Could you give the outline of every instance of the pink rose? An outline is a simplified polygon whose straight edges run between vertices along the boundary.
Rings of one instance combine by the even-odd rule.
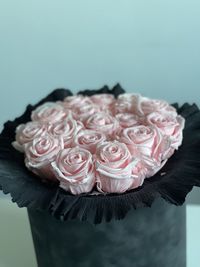
[[[147,123],[154,125],[162,132],[163,136],[163,140],[168,140],[170,143],[170,148],[163,152],[163,160],[170,158],[173,155],[174,151],[178,149],[178,148],[182,143],[183,135],[183,131],[185,123],[185,119],[181,116],[177,115],[175,118],[174,114],[169,113],[165,113],[153,112],[147,116]]]
[[[122,142],[126,144],[131,154],[136,157],[140,158],[142,164],[144,169],[150,173],[151,173],[155,170],[159,170],[162,160],[164,160],[163,156],[170,151],[170,143],[169,139],[163,137],[160,131],[156,127],[140,125],[129,128],[123,130],[119,139]],[[147,177],[149,175],[146,173]]]
[[[135,179],[132,173],[133,169],[137,165],[137,160],[133,160],[130,153],[125,144],[116,141],[112,142],[106,142],[102,144],[97,147],[96,160],[97,185],[97,187],[100,192],[117,193],[122,193],[132,188],[135,183]]]
[[[79,107],[72,108],[73,117],[77,120],[83,121],[84,122],[89,117],[94,114],[100,112],[100,108],[96,105],[92,103],[93,104],[86,104],[78,106]]]
[[[117,120],[118,120],[121,127],[122,128],[126,128],[133,127],[133,126],[141,124],[140,118],[137,115],[129,113],[120,113],[115,116]]]
[[[88,150],[93,154],[97,153],[96,152],[96,146],[100,144],[106,140],[106,136],[102,133],[97,131],[91,130],[81,130],[75,137],[74,141],[75,145],[79,146],[80,147]]]
[[[182,134],[184,127],[185,123],[185,119],[181,116],[179,116],[179,115],[175,117],[173,114],[167,113],[153,112],[147,116],[147,123],[151,124],[149,125],[154,125],[166,136],[170,138],[172,148],[177,149],[181,145],[183,136]]]
[[[172,149],[173,148],[177,150],[179,146],[181,146],[183,138],[183,130],[185,126],[185,119],[181,116],[176,116],[178,124],[174,131],[172,136],[170,137]]]
[[[115,99],[113,95],[109,94],[96,94],[91,96],[91,100],[92,100],[94,104],[98,105],[101,109],[102,110],[110,107],[115,103]]]
[[[112,114],[125,113],[131,113],[132,111],[132,102],[130,100],[126,99],[118,99],[115,104],[112,111],[114,113]]]
[[[45,179],[56,180],[56,178],[53,171],[52,170],[51,166],[51,162],[55,159],[60,150],[64,147],[63,143],[61,139],[55,138],[47,134],[47,135],[36,138],[31,142],[26,144],[25,145],[25,157],[26,155],[25,161],[26,167],[36,174],[37,175]]]
[[[59,137],[63,139],[65,149],[66,148],[72,146],[74,139],[77,133],[84,127],[81,123],[77,123],[77,121],[71,118],[69,118],[62,121],[57,122],[49,125],[48,130],[49,134],[55,137]]]
[[[143,184],[144,180],[146,177],[148,173],[148,171],[147,167],[143,164],[142,160],[138,160],[138,161],[132,170],[132,175],[134,179],[133,178],[133,183],[130,189],[134,189],[141,186]]]
[[[118,97],[118,100],[125,100],[130,101],[136,103],[138,102],[138,98],[142,96],[141,95],[137,93],[122,93],[124,94],[120,94]]]
[[[123,113],[135,113],[135,115],[138,108],[138,98],[141,96],[137,94],[130,94],[126,93],[128,94],[122,94],[118,96],[118,98],[116,102],[113,110],[114,114]]]
[[[168,112],[174,115],[175,117],[177,114],[176,109],[168,104],[167,102],[163,100],[153,99],[148,99],[150,98],[140,96],[138,100],[138,111],[140,115],[144,115],[145,116],[153,112],[157,112],[155,111],[162,112]]]
[[[73,109],[81,106],[93,104],[92,100],[89,97],[81,95],[73,95],[75,96],[70,96],[66,97],[62,103],[63,107],[67,109]]]
[[[32,110],[31,119],[34,121],[50,122],[54,122],[59,121],[70,116],[70,112],[69,111],[65,111],[63,107],[60,105],[56,103],[52,102],[47,102],[37,107],[33,112]]]
[[[16,138],[15,136],[16,142],[15,140],[12,144],[15,148],[16,149],[21,152],[24,152],[24,144],[31,142],[34,138],[38,137],[43,136],[47,133],[47,125],[43,123],[39,122],[35,121],[37,122],[27,122],[29,123],[19,125],[16,129]]]
[[[84,149],[77,147],[72,148],[64,149],[57,155],[55,160],[52,164],[55,174],[57,178],[60,182],[60,187],[67,191],[68,191],[75,195],[83,193],[90,192],[95,184],[95,178],[94,167],[91,153]]]
[[[140,125],[129,128],[127,128],[123,130],[119,139],[122,142],[126,144],[131,154],[135,156],[140,156],[140,154],[151,157],[154,156],[158,156],[157,157],[162,153],[159,153],[158,149],[162,141],[162,136],[160,132],[155,127],[149,126]]]
[[[113,138],[120,128],[119,127],[119,122],[111,115],[105,112],[100,112],[95,114],[94,114],[88,118],[85,122],[85,127],[88,129],[99,131],[100,131],[111,138]]]

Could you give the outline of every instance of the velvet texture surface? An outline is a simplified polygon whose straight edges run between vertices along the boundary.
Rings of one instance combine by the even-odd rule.
[[[185,205],[177,207],[168,203],[160,198],[155,201],[151,208],[141,208],[137,210],[131,210],[127,215],[125,219],[121,221],[114,220],[109,223],[103,223],[96,225],[86,222],[81,222],[77,220],[62,222],[54,218],[45,212],[40,212],[33,209],[28,209],[29,218],[39,267],[47,267],[51,266],[58,267],[64,267],[68,266],[79,267],[128,267],[132,266],[137,267],[186,267],[186,244]]]
[[[15,137],[15,130],[17,126],[30,120],[31,112],[38,106],[48,101],[53,101],[62,100],[67,96],[72,95],[71,91],[64,89],[57,89],[35,105],[28,105],[23,115],[13,121],[9,121],[5,123],[4,128],[0,136],[0,187],[4,193],[10,193],[13,201],[17,203],[19,207],[26,207],[41,211],[47,212],[62,221],[73,219],[86,220],[97,224],[106,221],[110,221],[116,219],[123,219],[130,209],[146,206],[151,206],[156,198],[161,197],[172,204],[179,205],[183,204],[188,193],[192,190],[193,186],[200,186],[200,113],[199,109],[195,104],[191,105],[187,103],[181,106],[177,104],[173,105],[179,114],[183,116],[186,120],[185,128],[183,132],[183,144],[168,161],[164,167],[157,174],[150,178],[146,179],[142,187],[120,194],[95,195],[83,194],[75,196],[62,190],[62,189],[49,183],[45,183],[32,173],[25,168],[24,161],[24,155],[14,149],[11,144]],[[79,94],[88,95],[107,93],[112,94],[116,97],[125,92],[118,83],[112,90],[106,86],[98,90],[87,90],[79,92]],[[160,174],[165,172],[165,176]]]

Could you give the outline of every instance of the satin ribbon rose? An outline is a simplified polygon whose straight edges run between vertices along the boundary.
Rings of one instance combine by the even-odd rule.
[[[88,130],[82,130],[76,135],[74,139],[74,143],[75,145],[88,150],[93,154],[97,153],[96,152],[96,146],[100,144],[106,140],[106,136],[102,133],[98,131],[90,130],[86,129]]]
[[[25,144],[25,163],[26,167],[36,174],[42,178],[51,180],[56,181],[58,181],[57,180],[51,166],[51,162],[55,160],[56,157],[60,150],[64,148],[64,145],[61,138],[55,138],[50,135],[46,134],[45,136],[42,136],[34,139],[32,142]]]
[[[92,115],[96,113],[100,112],[100,110],[99,106],[96,105],[92,103],[93,104],[87,104],[81,105],[77,107],[73,108],[72,109],[73,118],[80,121],[84,122],[87,119]]]
[[[156,173],[164,164],[163,160],[164,160],[163,156],[165,153],[170,151],[171,147],[170,148],[171,143],[168,138],[164,138],[161,132],[157,128],[153,126],[148,126],[140,125],[129,128],[124,129],[121,134],[119,138],[120,141],[126,144],[131,154],[136,157],[140,158],[140,163],[146,171],[145,176],[150,176]]]
[[[121,143],[117,141],[111,142],[106,142],[98,146],[97,149],[96,158],[95,156],[96,164],[97,187],[100,192],[109,193],[122,193],[126,191],[141,185],[141,182],[138,183],[138,178],[132,174],[133,170],[136,166],[138,162],[137,159],[133,159],[130,153],[125,144]]]
[[[116,118],[115,118],[111,115],[108,113],[104,112],[101,112],[94,114],[87,119],[84,124],[85,126],[85,128],[93,130],[102,132],[103,133],[111,139],[115,137],[115,136],[119,131],[120,130],[119,123]]]
[[[14,147],[16,149],[21,152],[24,152],[24,145],[27,143],[31,142],[34,138],[38,137],[43,136],[47,133],[47,124],[39,122],[35,121],[37,122],[27,122],[29,123],[19,125],[16,129],[16,133],[15,140],[12,144]]]
[[[139,94],[130,94],[126,93],[128,94],[123,94],[119,95],[113,108],[113,112],[114,114],[123,113],[131,113],[135,114],[137,113],[138,105],[138,100],[140,96]]]
[[[80,106],[89,105],[93,104],[92,100],[87,96],[79,95],[75,95],[73,96],[69,96],[64,99],[64,101],[60,102],[59,103],[66,109],[74,109],[80,107]]]
[[[96,94],[91,96],[91,100],[92,100],[94,104],[98,105],[102,111],[106,109],[108,109],[112,107],[113,104],[114,106],[115,101],[115,97],[111,94]]]
[[[169,104],[169,103],[163,100],[155,99],[148,99],[150,98],[140,96],[138,99],[138,114],[145,116],[153,112],[157,112],[155,111],[162,112],[171,113],[171,115],[177,116],[177,113],[175,108],[170,105]]]
[[[182,144],[183,135],[183,131],[185,124],[185,120],[183,117],[179,115],[175,117],[173,114],[157,112],[153,112],[147,116],[147,123],[151,125],[155,125],[163,134],[166,137],[170,139],[171,145],[172,150],[170,151],[172,152],[165,156],[168,157],[172,155],[173,154],[173,150],[176,149],[177,151],[178,147]]]
[[[132,127],[136,125],[140,125],[141,124],[141,120],[140,119],[137,115],[129,113],[120,113],[115,116],[115,117],[118,121],[120,126],[121,126],[122,129]]]
[[[48,129],[48,133],[53,136],[62,138],[64,145],[65,148],[72,146],[73,146],[74,139],[77,133],[84,127],[82,123],[75,120],[71,118],[69,118],[64,120],[53,124],[49,124]]]
[[[72,114],[71,113],[69,110],[67,111],[60,105],[57,103],[51,102],[47,102],[42,105],[38,106],[33,112],[32,110],[31,118],[33,121],[50,122],[54,122],[63,120],[63,119],[68,117]]]
[[[52,167],[57,178],[60,182],[60,187],[67,191],[68,191],[75,195],[83,193],[90,192],[94,186],[95,182],[95,177],[94,166],[92,156],[90,152],[82,148],[75,147],[73,148],[63,149],[57,156],[54,162],[52,162]]]

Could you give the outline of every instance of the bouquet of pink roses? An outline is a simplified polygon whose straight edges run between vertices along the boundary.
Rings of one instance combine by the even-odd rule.
[[[145,178],[151,177],[159,171],[182,143],[184,123],[185,121],[181,115],[178,115],[176,109],[170,105],[165,101],[147,98],[137,94],[121,94],[116,98],[111,94],[95,94],[91,96],[78,95],[65,97],[63,101],[51,102],[47,102],[34,109],[31,114],[31,121],[19,125],[16,130],[16,139],[13,143],[14,147],[25,154],[25,166],[42,179],[48,179],[52,181],[59,182],[59,186],[65,190],[73,194],[78,194],[91,192],[95,189],[102,193],[122,193],[128,190],[134,189],[142,185]]]
[[[86,219],[99,222],[104,218],[109,221],[113,218],[123,218],[131,207],[151,206],[155,198],[159,196],[174,204],[179,205],[183,204],[186,196],[193,186],[200,186],[199,171],[199,135],[200,111],[196,105],[185,104],[181,106],[177,104],[170,105],[166,101],[147,98],[137,94],[127,94],[119,84],[110,89],[106,86],[98,90],[84,90],[73,96],[69,90],[63,89],[58,89],[54,91],[35,105],[29,105],[22,116],[6,123],[0,137],[0,187],[5,193],[9,192],[13,200],[20,206],[33,207],[48,211],[58,218],[66,220],[72,217],[79,217],[80,221]]]

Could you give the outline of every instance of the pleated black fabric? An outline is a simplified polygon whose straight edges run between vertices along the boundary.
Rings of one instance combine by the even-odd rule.
[[[86,220],[96,223],[101,223],[101,221],[109,221],[115,219],[123,219],[131,208],[137,208],[145,206],[150,207],[156,197],[161,197],[172,204],[179,205],[183,204],[188,193],[192,190],[193,186],[200,186],[200,111],[196,104],[191,105],[187,103],[179,107],[177,103],[173,104],[179,114],[183,116],[186,120],[184,132],[183,144],[168,161],[164,167],[157,174],[150,178],[146,179],[142,187],[133,190],[122,194],[92,195],[84,194],[75,196],[60,189],[57,185],[43,182],[25,167],[24,162],[24,155],[13,148],[11,143],[15,138],[15,129],[20,124],[30,121],[31,111],[39,105],[48,101],[64,100],[64,97],[72,95],[71,91],[64,89],[56,89],[45,98],[35,105],[28,105],[24,114],[13,121],[9,121],[4,124],[4,128],[0,136],[0,188],[5,193],[11,193],[12,201],[17,203],[19,207],[27,207],[47,211],[55,217],[61,220],[65,220],[77,218],[82,221]],[[98,90],[87,90],[79,92],[79,94],[87,95],[91,95],[99,93],[108,93],[112,94],[116,97],[120,94],[125,92],[119,84],[110,89],[106,86]],[[160,174],[165,172],[165,176]]]

